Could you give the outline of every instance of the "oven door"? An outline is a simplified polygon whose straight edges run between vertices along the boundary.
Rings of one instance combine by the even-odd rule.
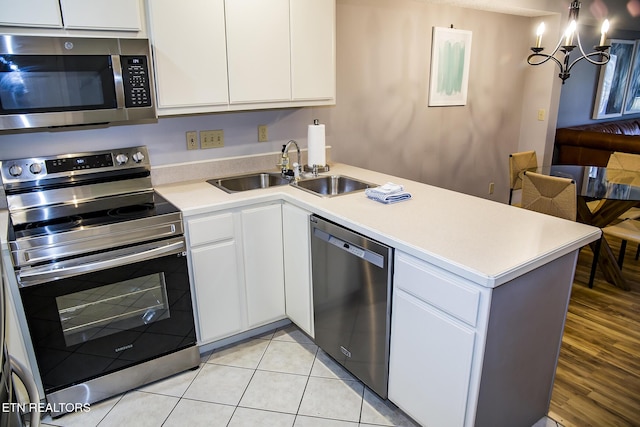
[[[137,364],[195,345],[195,329],[187,267],[184,237],[179,237],[74,259],[61,263],[19,272],[20,290],[29,329],[45,392],[49,393]]]

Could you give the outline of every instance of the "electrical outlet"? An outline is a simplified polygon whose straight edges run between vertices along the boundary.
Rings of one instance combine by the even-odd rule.
[[[494,193],[494,182],[490,182],[489,185],[489,193],[490,195]]]
[[[267,125],[258,125],[258,142],[267,142],[268,140],[268,130]]]
[[[545,109],[538,109],[537,115],[538,121],[544,121],[545,119],[546,112]]]
[[[199,148],[198,144],[198,140],[197,131],[187,131],[186,133],[186,137],[187,149],[190,150],[198,149]]]
[[[208,131],[200,131],[201,144],[201,148],[205,149],[210,148],[219,148],[224,147],[224,130],[210,130]]]

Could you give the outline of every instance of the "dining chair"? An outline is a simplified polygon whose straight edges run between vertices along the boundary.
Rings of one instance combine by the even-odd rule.
[[[576,221],[577,213],[577,200],[576,185],[574,179],[545,175],[530,171],[525,171],[522,180],[522,208],[539,212],[574,221]]]
[[[640,155],[636,154],[621,152],[613,152],[610,156],[607,164],[607,168],[625,170],[640,170]],[[618,219],[622,221],[629,219],[636,219],[640,218],[640,207],[632,207],[619,216]],[[587,203],[587,205],[592,212],[598,209],[603,202],[603,200],[595,200]],[[640,185],[640,182],[634,182],[633,185]],[[631,182],[627,182],[628,184],[632,184]]]
[[[632,219],[628,219],[621,222],[611,225],[602,228],[603,236],[612,236],[621,239],[620,249],[617,261],[619,267],[622,269],[627,243],[630,241],[638,244],[639,245],[636,251],[635,258],[637,261],[640,256],[640,222]],[[589,288],[593,287],[594,274],[598,259],[600,250],[600,244],[598,244],[594,256],[592,268],[592,274],[589,280]]]
[[[513,194],[514,190],[522,190],[522,181],[521,172],[527,170],[537,168],[538,165],[537,160],[537,156],[535,151],[523,151],[509,154],[509,166],[510,182],[509,205],[513,204],[512,203]],[[516,206],[520,206],[522,204],[515,204]]]

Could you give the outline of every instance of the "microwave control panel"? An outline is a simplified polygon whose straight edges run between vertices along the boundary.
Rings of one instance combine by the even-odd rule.
[[[122,56],[121,58],[123,82],[125,94],[125,105],[127,108],[136,107],[151,107],[151,96],[147,56]]]

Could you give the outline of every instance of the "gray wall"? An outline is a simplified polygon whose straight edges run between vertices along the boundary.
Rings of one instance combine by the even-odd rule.
[[[562,88],[558,117],[557,127],[559,128],[584,124],[639,117],[640,114],[624,115],[622,117],[593,120],[592,115],[599,77],[600,67],[590,64],[585,60],[583,60],[572,69],[571,76]],[[592,47],[599,42],[599,27],[582,26],[580,31],[583,47],[586,52],[590,52]],[[640,38],[640,31],[613,30],[608,36],[612,39],[635,40]]]
[[[337,161],[373,169],[482,197],[503,201],[508,199],[507,159],[509,153],[528,148],[520,142],[529,137],[544,152],[547,122],[539,122],[528,109],[544,108],[553,115],[555,111],[548,98],[554,70],[527,66],[525,60],[534,38],[536,19],[409,0],[337,0],[337,105],[333,107],[293,109],[217,114],[159,119],[158,123],[97,129],[0,135],[0,159],[117,147],[141,144],[148,145],[153,165],[161,165],[276,151],[292,137],[305,146],[307,126],[315,117],[327,125],[327,143],[333,147],[332,158]],[[448,27],[453,27],[473,31],[472,53],[467,106],[427,107],[432,26]],[[225,147],[220,149],[186,151],[186,130],[225,129]],[[543,93],[542,100],[523,95],[528,76],[542,77],[543,81],[533,86],[536,92]],[[270,143],[257,143],[258,124],[269,124]],[[495,194],[488,195],[489,182],[495,182]],[[548,119],[555,130],[555,116]]]
[[[507,169],[508,153],[517,151],[522,118],[523,89],[527,67],[525,59],[533,38],[528,30],[531,20],[523,17],[405,0],[340,0],[337,5],[338,102],[335,108],[323,110],[317,114],[331,130],[334,142],[331,156],[336,160],[487,198],[506,200],[508,194]],[[433,26],[450,27],[473,31],[472,50],[467,106],[427,107],[432,33]],[[495,182],[495,194],[488,195],[489,182]]]

